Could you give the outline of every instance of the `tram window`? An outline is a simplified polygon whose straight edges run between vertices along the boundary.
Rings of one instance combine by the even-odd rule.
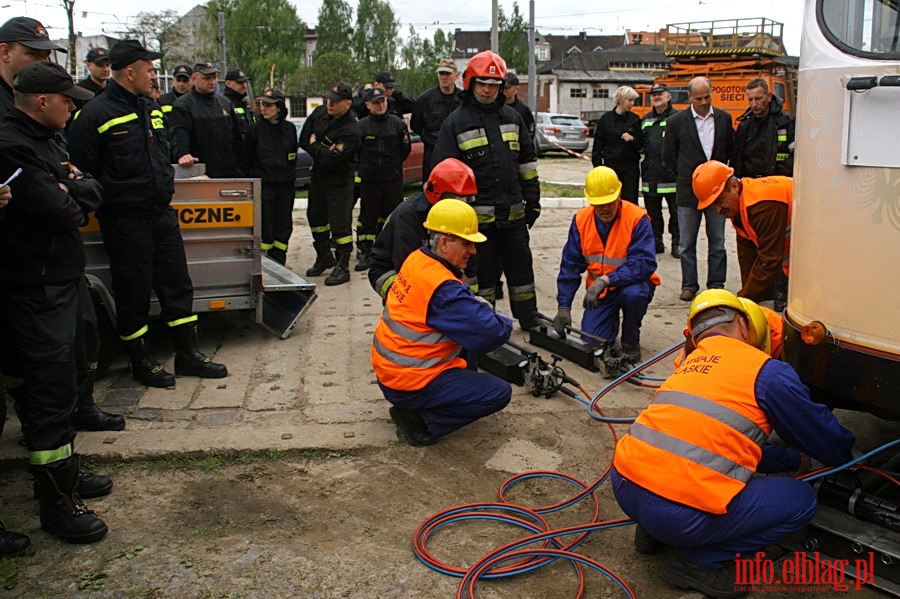
[[[880,0],[819,0],[817,7],[818,19],[823,31],[830,41],[844,51],[850,54],[872,58],[896,59],[900,54],[900,23],[897,3]]]

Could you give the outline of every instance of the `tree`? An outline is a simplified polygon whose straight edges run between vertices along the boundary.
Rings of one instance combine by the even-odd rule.
[[[240,67],[264,88],[276,84],[283,88],[285,77],[296,70],[303,62],[305,54],[305,39],[306,27],[289,0],[239,0],[225,20],[227,57],[230,65]]]
[[[157,13],[151,12],[141,12],[137,14],[132,24],[126,32],[128,38],[138,39],[144,47],[150,50],[166,51],[166,55],[161,60],[161,72],[167,72],[168,66],[182,62],[189,62],[189,57],[181,56],[177,50],[173,52],[170,50],[184,45],[186,37],[185,32],[179,27],[180,15],[174,10],[169,9]]]
[[[77,73],[76,41],[76,36],[74,28],[74,6],[75,0],[61,0],[62,5],[66,11],[68,27],[68,55],[70,66],[69,73]]]
[[[358,0],[356,29],[352,37],[352,42],[356,59],[368,70],[374,72],[380,70],[393,68],[398,44],[399,21],[396,17],[390,4],[385,0]]]
[[[528,25],[519,11],[518,3],[514,1],[512,14],[507,18],[500,7],[498,14],[499,44],[499,53],[505,60],[509,69],[514,70],[518,73],[528,73],[528,38],[527,33]]]
[[[353,55],[353,51],[351,38],[352,34],[352,23],[353,11],[347,0],[323,0],[318,16],[317,29],[317,43],[313,58],[316,62],[324,55],[334,53],[343,54],[349,57]]]
[[[288,81],[286,86],[290,91],[304,93],[309,96],[323,95],[333,84],[339,81],[344,81],[355,87],[359,82],[370,79],[371,75],[367,76],[362,66],[347,53],[339,52],[320,54],[311,67],[302,67],[295,72]]]
[[[400,51],[401,64],[406,67],[402,72],[403,90],[415,96],[434,86],[437,82],[435,70],[440,59],[450,57],[452,52],[453,36],[439,29],[434,33],[433,40],[422,39],[411,25],[408,38]],[[395,71],[395,75],[399,76]]]

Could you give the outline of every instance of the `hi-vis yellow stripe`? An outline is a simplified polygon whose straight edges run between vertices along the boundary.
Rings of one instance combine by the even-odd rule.
[[[110,128],[120,124],[132,121],[138,119],[138,115],[136,113],[132,113],[126,115],[109,120],[98,128],[98,133],[102,134]]]

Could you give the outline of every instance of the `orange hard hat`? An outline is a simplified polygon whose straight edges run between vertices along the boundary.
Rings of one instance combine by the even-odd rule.
[[[478,79],[480,82],[503,85],[507,77],[507,66],[505,60],[497,54],[491,51],[483,51],[470,58],[463,75],[464,85],[465,89],[470,89],[475,79]]]
[[[427,181],[423,186],[423,190],[429,202],[433,205],[446,194],[454,195],[463,200],[478,193],[474,173],[470,167],[456,158],[446,158],[436,165],[432,170]]]
[[[694,171],[692,177],[692,188],[699,201],[697,206],[697,210],[702,210],[710,206],[724,190],[727,183],[734,173],[734,169],[717,160],[711,160],[698,166]]]

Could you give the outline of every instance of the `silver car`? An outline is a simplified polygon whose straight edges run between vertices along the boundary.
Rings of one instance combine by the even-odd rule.
[[[581,153],[587,150],[589,142],[589,129],[576,115],[538,112],[535,116],[536,131],[535,136],[535,146],[537,155],[549,151],[564,151],[566,149]]]

